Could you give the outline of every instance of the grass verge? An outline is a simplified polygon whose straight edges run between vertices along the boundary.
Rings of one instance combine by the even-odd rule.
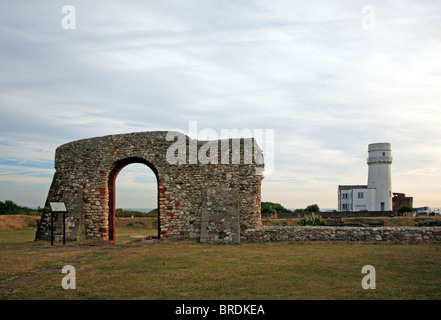
[[[306,299],[335,299],[339,300],[354,299],[420,299],[441,299],[441,269],[438,264],[441,259],[441,244],[383,243],[344,243],[340,242],[270,243],[230,245],[211,245],[194,242],[174,242],[160,241],[153,245],[135,246],[89,247],[76,243],[68,243],[65,251],[55,251],[47,241],[22,241],[35,233],[33,229],[25,229],[19,235],[10,233],[6,236],[7,240],[0,242],[0,281],[0,287],[9,285],[7,280],[15,276],[35,274],[37,269],[59,267],[61,262],[73,261],[80,255],[86,257],[75,264],[77,286],[76,290],[65,290],[60,286],[64,275],[60,273],[44,274],[40,280],[27,284],[0,298],[5,299],[78,299],[94,300],[136,299],[167,300],[184,299],[217,300],[232,299],[247,300],[270,299],[283,300]],[[365,264],[375,266],[377,289],[365,291],[360,284],[365,275],[360,271]],[[108,255],[94,255],[105,249],[110,250]],[[5,240],[4,232],[0,233]]]

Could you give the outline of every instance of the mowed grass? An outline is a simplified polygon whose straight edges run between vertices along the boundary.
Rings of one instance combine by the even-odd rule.
[[[64,275],[60,273],[46,275],[41,279],[2,298],[5,299],[245,299],[392,299],[441,299],[441,269],[439,265],[441,258],[441,244],[376,244],[342,243],[279,243],[226,245],[210,245],[193,242],[160,242],[153,245],[137,246],[115,246],[110,254],[83,260],[76,266],[77,290],[63,290],[60,283]],[[96,247],[83,248],[81,252],[53,252],[39,251],[48,245],[40,242],[29,242],[13,245],[9,243],[1,246],[2,273],[9,269],[5,278],[14,274],[29,274],[39,268],[55,267],[61,261],[68,261],[79,255],[87,256],[93,253]],[[376,268],[376,290],[363,290],[360,281],[365,275],[361,273],[362,266],[370,264]]]
[[[441,298],[441,244],[383,243],[315,242],[296,243],[292,242],[230,245],[212,245],[186,241],[176,242],[160,241],[154,245],[128,246],[120,244],[108,247],[90,247],[81,243],[67,242],[65,251],[52,251],[51,249],[63,247],[58,243],[52,248],[49,241],[32,241],[36,229],[26,229],[0,232],[0,288],[10,286],[8,279],[23,275],[40,275],[40,280],[22,285],[0,299],[134,299],[165,300],[188,299],[216,300],[235,299],[243,300],[346,299],[413,299],[424,300]],[[76,290],[64,290],[60,284],[64,276],[61,272],[48,274],[35,273],[37,269],[60,267],[79,256],[87,257],[76,262]],[[364,290],[360,282],[366,275],[361,273],[363,265],[373,265],[376,271],[376,290]],[[119,228],[117,233],[146,232],[141,228]],[[105,250],[111,253],[104,255],[94,255]]]
[[[132,240],[137,237],[158,237],[157,218],[151,218],[147,217],[145,218],[117,218],[116,227],[116,244],[121,244],[128,241]]]
[[[127,249],[91,263],[78,271],[86,273],[84,279],[79,281],[79,290],[86,298],[111,299],[119,298],[127,299],[324,299],[441,299],[441,271],[439,267],[441,253],[439,245],[394,245],[314,243],[286,243],[244,244],[236,246],[226,246],[206,245],[195,243],[160,243],[155,245]],[[361,272],[362,267],[368,264],[376,267],[377,281],[377,290],[363,290],[360,282],[364,276]],[[68,297],[76,297],[70,291]]]

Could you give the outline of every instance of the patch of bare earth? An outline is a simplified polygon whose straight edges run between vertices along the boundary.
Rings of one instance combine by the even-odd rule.
[[[39,221],[41,217],[37,216],[17,215],[0,215],[0,231],[3,231],[19,229],[30,227],[36,227],[37,225],[37,221]]]

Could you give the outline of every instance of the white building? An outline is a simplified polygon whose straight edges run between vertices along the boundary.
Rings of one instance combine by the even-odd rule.
[[[369,168],[367,185],[339,185],[338,190],[338,211],[392,211],[391,167],[392,160],[391,153],[391,145],[388,143],[375,143],[368,146],[369,155],[367,161]]]

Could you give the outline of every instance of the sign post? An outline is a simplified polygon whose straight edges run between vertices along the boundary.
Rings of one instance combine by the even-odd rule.
[[[65,202],[49,202],[49,205],[51,213],[51,246],[53,246],[54,236],[54,229],[53,225],[54,219],[54,214],[58,214],[62,213],[63,215],[63,244],[64,246],[66,241],[65,222],[65,215],[68,211]],[[58,234],[56,235],[60,235],[62,234]]]

